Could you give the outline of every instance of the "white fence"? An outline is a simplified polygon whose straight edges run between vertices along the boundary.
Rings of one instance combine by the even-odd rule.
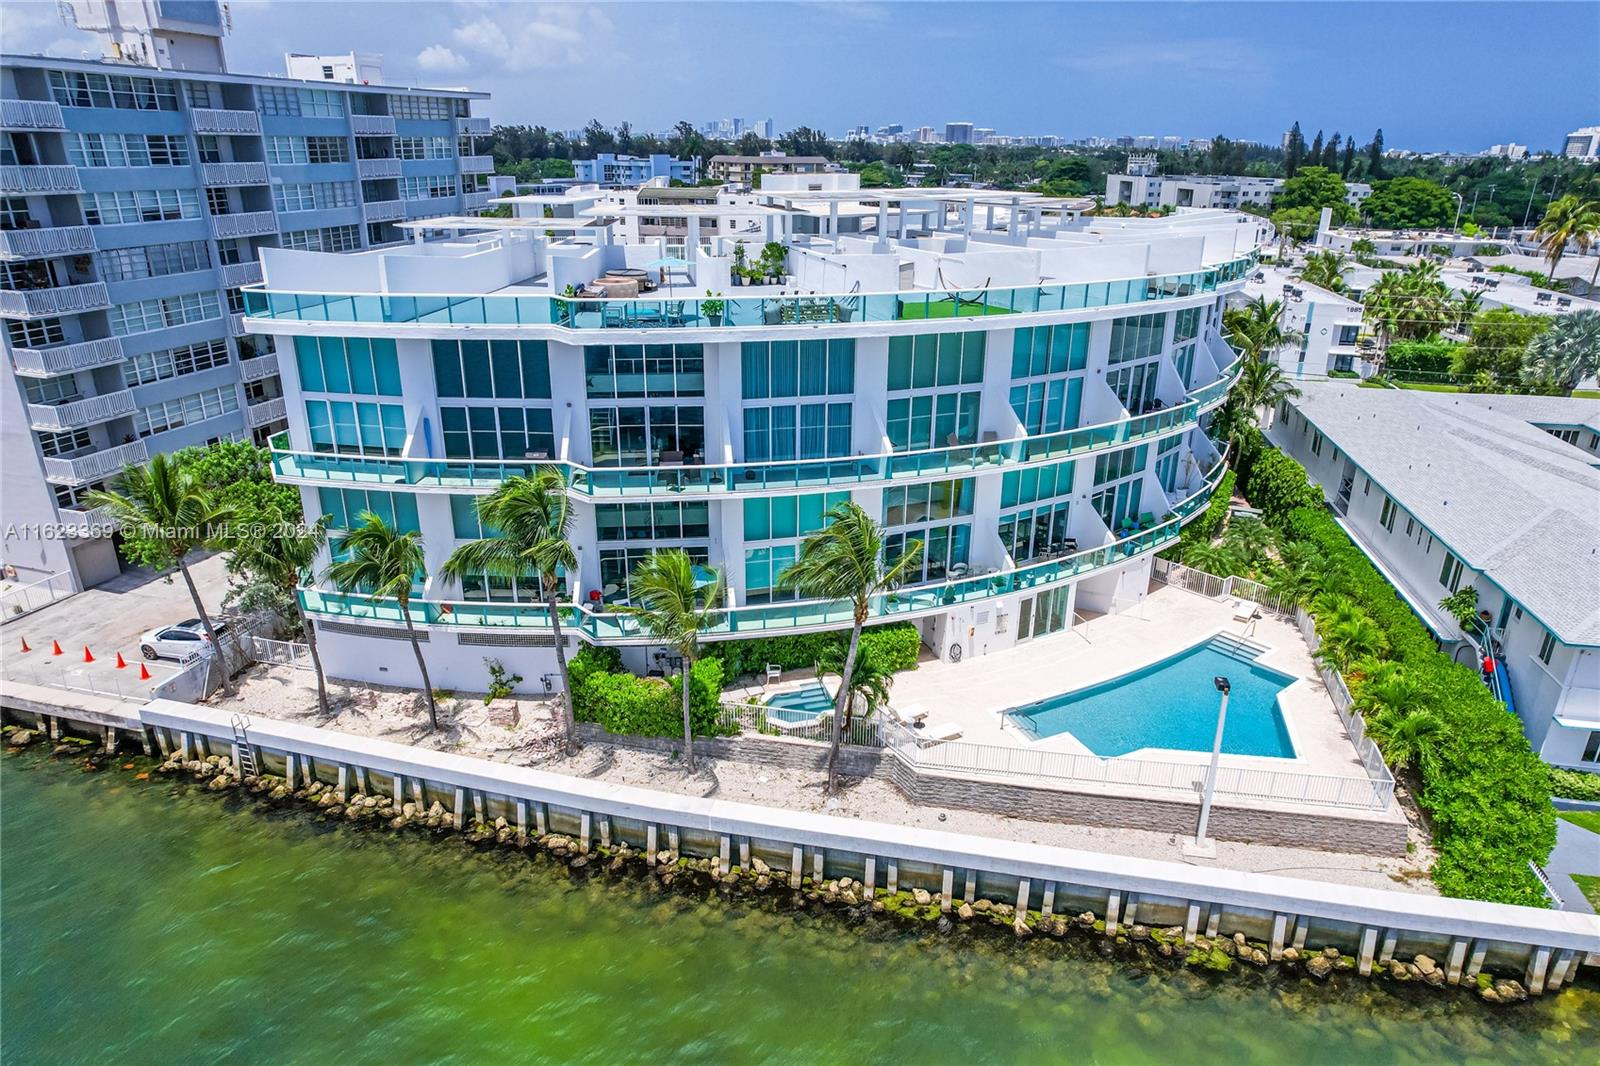
[[[0,623],[16,619],[75,593],[70,573],[61,571],[27,584],[19,585],[8,584],[0,589]]]
[[[1157,557],[1154,561],[1153,577],[1171,586],[1185,589],[1213,599],[1233,597],[1254,602],[1280,615],[1288,617],[1294,615],[1295,607],[1292,603],[1272,592],[1266,585],[1250,579],[1234,576],[1222,577],[1188,567],[1174,561]]]
[[[297,669],[312,669],[308,644],[277,640],[250,633],[243,636],[240,642],[244,653],[252,662],[287,665]]]
[[[829,712],[804,721],[792,722],[773,716],[767,704],[724,702],[721,706],[719,724],[726,730],[827,742],[831,742],[833,735],[833,714]],[[877,716],[863,718],[860,714],[852,716],[844,743],[866,747],[885,747],[885,723]]]

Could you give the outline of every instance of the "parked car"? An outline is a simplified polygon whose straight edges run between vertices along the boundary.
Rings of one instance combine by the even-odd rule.
[[[214,651],[201,619],[191,618],[176,624],[150,630],[141,635],[140,652],[147,661],[163,658],[185,661],[195,655],[210,655]],[[213,626],[219,637],[228,630],[227,622],[217,620]]]

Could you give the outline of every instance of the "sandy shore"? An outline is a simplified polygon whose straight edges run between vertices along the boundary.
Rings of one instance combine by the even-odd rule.
[[[1182,855],[1183,838],[1174,834],[1026,820],[982,812],[915,807],[888,781],[848,779],[837,797],[824,795],[824,775],[726,760],[700,759],[696,774],[688,775],[681,760],[602,744],[588,744],[570,760],[560,752],[557,701],[519,698],[485,705],[481,695],[454,695],[439,702],[440,730],[429,730],[424,699],[417,691],[335,682],[329,684],[330,715],[317,708],[313,674],[285,666],[257,665],[240,677],[239,693],[233,700],[212,700],[220,709],[302,723],[380,739],[664,791],[896,824],[930,827],[997,838],[1363,886],[1437,894],[1425,871],[1433,859],[1425,834],[1411,826],[1412,855],[1401,859],[1219,841],[1217,859],[1196,861]]]

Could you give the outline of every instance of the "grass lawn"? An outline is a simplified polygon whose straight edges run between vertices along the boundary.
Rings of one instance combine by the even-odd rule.
[[[1461,386],[1450,384],[1395,381],[1401,388],[1422,391],[1427,391],[1449,393],[1457,393],[1462,391]]]
[[[1600,876],[1577,874],[1570,875],[1590,904],[1600,913]]]
[[[1010,313],[1002,308],[986,308],[980,304],[961,303],[958,312],[956,302],[952,299],[944,299],[928,302],[903,302],[901,309],[901,319],[938,319],[956,317],[973,317],[993,314]]]
[[[1600,834],[1600,811],[1558,811],[1558,817],[1596,834]]]
[[[1576,398],[1583,398],[1600,399],[1600,390],[1580,390],[1573,391],[1572,396]]]

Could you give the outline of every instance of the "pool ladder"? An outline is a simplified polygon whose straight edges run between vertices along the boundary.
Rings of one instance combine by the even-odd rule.
[[[248,718],[235,713],[231,719],[235,757],[242,777],[255,777],[259,776],[253,749],[247,735]]]

